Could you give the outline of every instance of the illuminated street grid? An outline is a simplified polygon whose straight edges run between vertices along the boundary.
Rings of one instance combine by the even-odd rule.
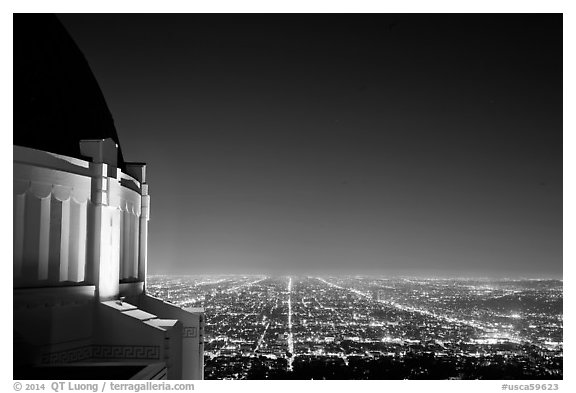
[[[205,339],[206,379],[319,378],[541,378],[562,379],[563,333],[562,294],[562,280],[507,280],[344,277],[188,276],[151,276],[148,281],[148,292],[181,306],[205,307],[207,321]]]

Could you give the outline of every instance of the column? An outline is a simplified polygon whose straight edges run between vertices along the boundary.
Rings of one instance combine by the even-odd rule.
[[[13,209],[13,276],[16,281],[22,279],[25,230],[25,215],[26,191],[29,186],[29,182],[15,181],[14,180]]]
[[[146,289],[147,271],[147,253],[148,231],[148,226],[150,207],[150,197],[148,194],[148,185],[144,183],[142,185],[141,214],[139,220],[140,227],[139,250],[138,273],[139,280],[144,282],[144,290]]]
[[[117,146],[113,140],[109,139],[99,140],[82,140],[80,144],[81,154],[93,158],[90,167],[92,172],[91,199],[93,211],[92,236],[90,240],[93,244],[90,257],[94,270],[93,274],[96,287],[97,297],[101,300],[117,298],[119,294],[119,239],[114,239],[118,236],[119,217],[109,205],[109,197],[110,181],[114,181],[116,176],[116,168]]]
[[[150,209],[150,197],[148,191],[148,185],[146,182],[146,163],[127,163],[126,166],[127,173],[136,179],[140,182],[141,196],[141,208],[140,215],[137,222],[136,222],[139,233],[138,242],[138,260],[137,275],[138,279],[144,283],[144,291],[146,288],[147,266],[147,251],[148,229],[148,225]]]

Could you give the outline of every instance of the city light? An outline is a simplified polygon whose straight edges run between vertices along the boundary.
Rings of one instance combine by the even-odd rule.
[[[206,311],[205,358],[205,378],[211,379],[316,378],[348,377],[353,378],[417,378],[434,375],[442,366],[444,378],[481,378],[488,377],[561,378],[563,349],[562,302],[562,282],[557,280],[530,280],[426,279],[350,277],[283,277],[247,276],[189,277],[151,276],[148,284],[149,290],[156,295],[181,306],[204,307]]]

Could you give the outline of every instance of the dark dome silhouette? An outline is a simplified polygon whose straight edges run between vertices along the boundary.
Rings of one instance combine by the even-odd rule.
[[[98,84],[84,56],[55,15],[43,14],[15,14],[13,18],[14,40],[14,121],[13,144],[84,159],[80,153],[79,142],[82,139],[99,139],[112,138],[118,145],[118,167],[124,167],[124,162],[114,122]]]

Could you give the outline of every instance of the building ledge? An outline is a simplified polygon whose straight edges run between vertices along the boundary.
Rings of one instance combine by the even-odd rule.
[[[82,303],[94,301],[95,291],[95,285],[78,285],[76,286],[53,287],[35,288],[28,288],[24,289],[18,288],[14,288],[13,293],[13,297],[14,309],[23,308],[29,308],[33,306],[40,306],[49,307],[59,305],[64,305],[74,303]]]
[[[27,367],[16,367],[14,370],[14,379],[23,380],[153,380],[166,379],[166,366],[164,362],[149,363],[135,362],[130,363],[124,362],[83,362],[81,363],[75,363]]]
[[[128,303],[119,301],[120,300],[111,300],[113,301],[109,301],[101,302],[102,304],[115,309],[122,312],[137,309],[137,307]]]

